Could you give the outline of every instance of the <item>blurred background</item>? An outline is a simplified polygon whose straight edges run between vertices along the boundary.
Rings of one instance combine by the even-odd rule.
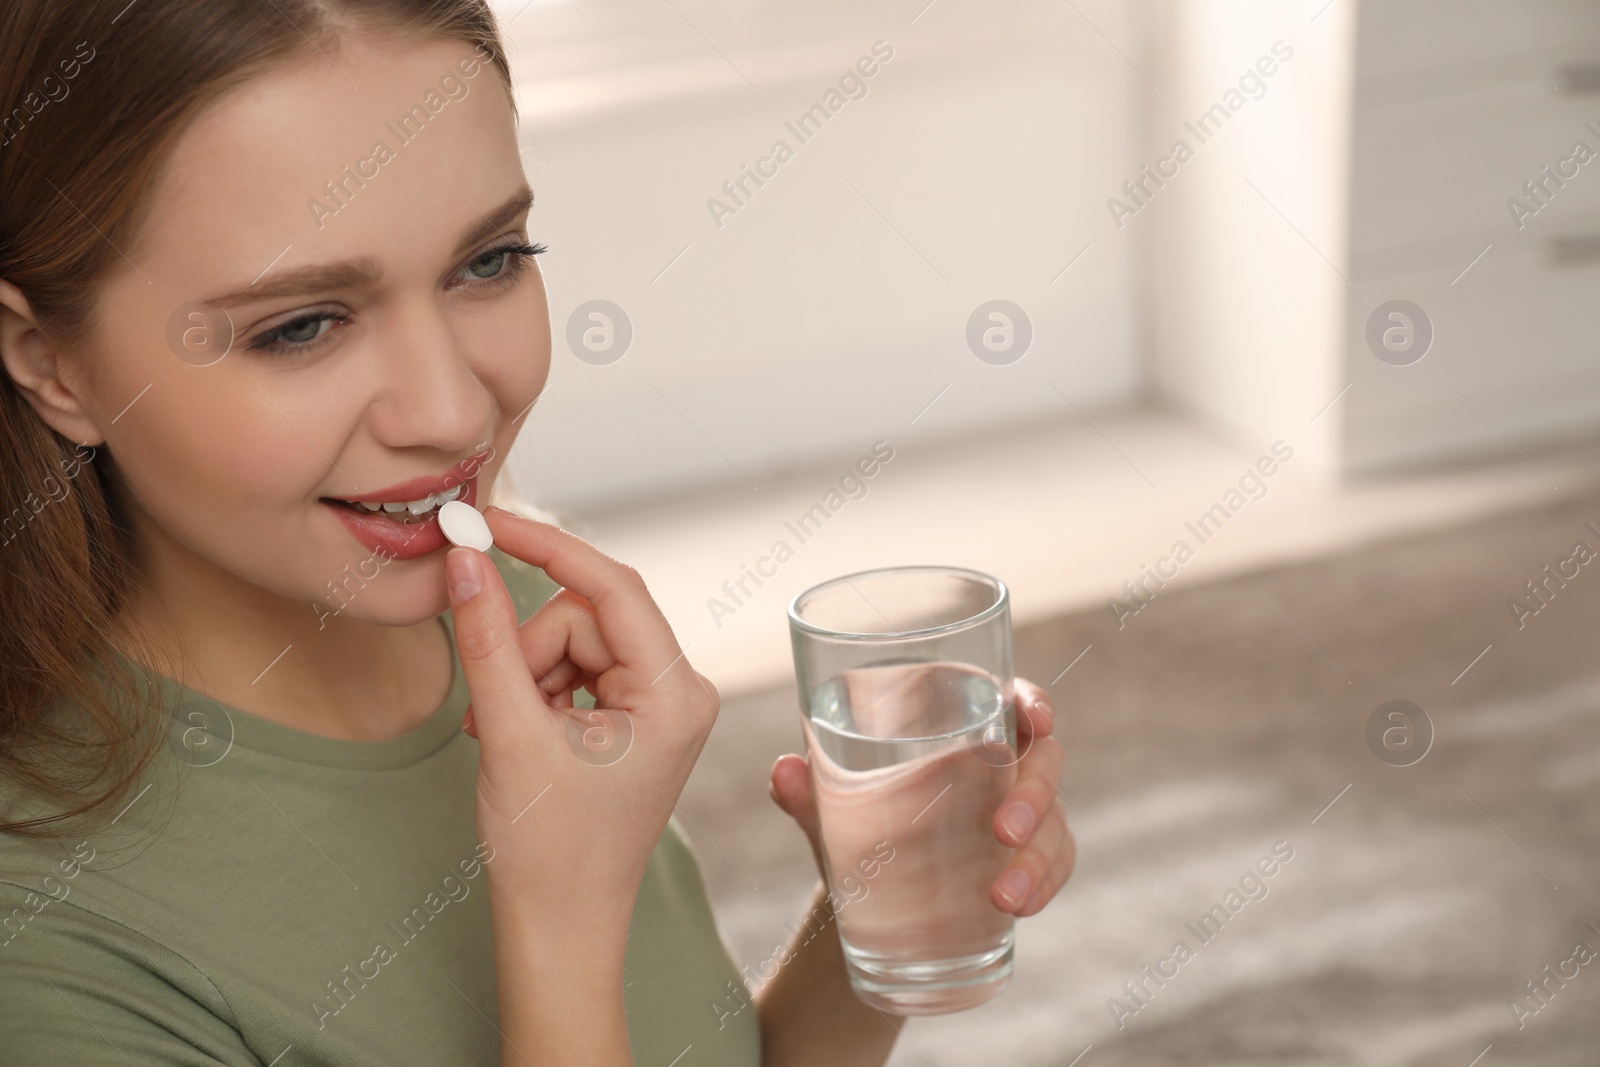
[[[998,574],[1014,596],[1018,673],[1050,689],[1068,759],[1060,790],[1080,848],[1078,870],[1051,908],[1020,923],[1016,975],[1001,997],[975,1010],[907,1022],[892,1064],[1591,1064],[1600,1038],[1600,968],[1574,963],[1580,943],[1600,952],[1600,662],[1600,581],[1585,564],[1600,551],[1600,3],[1547,0],[496,0],[513,52],[522,138],[557,343],[550,384],[524,429],[510,469],[524,495],[644,574],[692,662],[720,687],[724,711],[681,805],[734,958],[753,967],[785,936],[817,877],[801,833],[765,796],[771,760],[802,745],[784,610],[793,594],[830,576],[892,563],[952,563]],[[1279,840],[1295,851],[1271,888],[1134,1013],[1124,989]],[[828,517],[804,540],[787,525],[820,504]],[[879,471],[857,484],[840,478],[877,448]]]

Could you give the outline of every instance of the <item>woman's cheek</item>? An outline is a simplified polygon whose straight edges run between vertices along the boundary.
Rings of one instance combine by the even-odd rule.
[[[479,378],[494,395],[501,410],[516,419],[541,394],[548,380],[552,357],[552,334],[542,278],[535,263],[529,266],[519,288],[528,295],[525,300],[506,300],[497,314],[485,318],[482,328],[474,332],[472,361]]]
[[[294,585],[292,561],[312,542],[312,524],[324,517],[313,499],[318,487],[327,483],[330,460],[340,440],[337,429],[312,414],[306,402],[269,375],[257,375],[245,361],[253,358],[235,351],[211,367],[194,367],[173,359],[178,369],[156,374],[147,393],[110,428],[109,449],[139,508],[170,537],[233,572],[267,579],[270,588],[287,579]]]

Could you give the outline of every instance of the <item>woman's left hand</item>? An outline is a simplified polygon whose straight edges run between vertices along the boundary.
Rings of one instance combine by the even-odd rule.
[[[1064,763],[1064,750],[1052,735],[1054,710],[1044,689],[1021,677],[1015,681],[1018,741],[1022,753],[1016,783],[999,805],[991,824],[995,836],[1003,845],[1017,849],[1007,866],[990,887],[990,901],[999,909],[1023,918],[1037,913],[1053,898],[1071,874],[1075,860],[1076,844],[1056,788]],[[807,762],[804,756],[792,753],[780,756],[772,768],[769,792],[776,804],[797,822],[808,838],[820,873],[824,872],[821,856],[820,831]]]

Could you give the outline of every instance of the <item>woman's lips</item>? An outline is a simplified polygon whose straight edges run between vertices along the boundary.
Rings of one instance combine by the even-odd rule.
[[[336,517],[357,540],[374,552],[382,552],[394,559],[409,560],[437,551],[449,544],[439,525],[437,507],[424,519],[402,521],[397,517],[408,513],[369,512],[355,505],[325,498],[320,502],[332,511]],[[476,474],[462,482],[463,490],[459,499],[472,506],[476,506]]]
[[[327,498],[349,502],[362,501],[370,503],[396,503],[422,499],[430,495],[447,491],[469,480],[474,479],[483,465],[493,458],[494,452],[492,448],[461,460],[441,475],[421,476],[379,490],[375,490],[354,496]]]

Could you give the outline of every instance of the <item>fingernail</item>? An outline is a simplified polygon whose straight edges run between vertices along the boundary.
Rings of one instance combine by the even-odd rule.
[[[1032,809],[1027,804],[1017,803],[1002,819],[1002,826],[1015,840],[1020,841],[1026,840],[1034,825],[1035,819]]]
[[[453,548],[447,556],[446,567],[446,576],[452,604],[461,604],[477,596],[483,589],[479,558],[481,554],[471,549]]]
[[[1031,887],[1031,879],[1025,870],[1014,868],[1005,873],[999,880],[997,884],[998,893],[1009,907],[1016,907],[1028,898]]]

